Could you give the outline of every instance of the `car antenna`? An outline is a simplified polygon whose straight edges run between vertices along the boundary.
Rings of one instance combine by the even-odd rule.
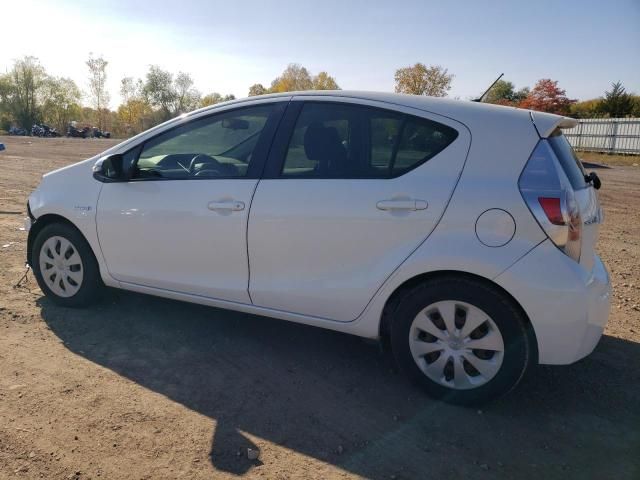
[[[477,98],[472,100],[474,102],[482,102],[482,101],[484,97],[491,89],[502,77],[504,74],[505,73],[501,73],[499,76],[490,86],[481,96]]]

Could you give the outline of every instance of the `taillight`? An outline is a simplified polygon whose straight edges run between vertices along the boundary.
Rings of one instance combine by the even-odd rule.
[[[527,205],[542,228],[555,245],[570,257],[578,262],[580,258],[581,246],[582,220],[579,207],[572,187],[549,144],[546,140],[541,140],[534,150],[519,180],[519,188]]]
[[[548,219],[552,224],[557,225],[563,225],[564,221],[561,208],[561,202],[560,198],[552,197],[539,197],[538,200],[542,208]]]

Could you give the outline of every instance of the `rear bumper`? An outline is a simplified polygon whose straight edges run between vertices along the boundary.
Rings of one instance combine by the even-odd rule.
[[[535,248],[497,278],[496,282],[513,295],[526,312],[533,326],[537,338],[539,363],[546,364],[570,364],[590,354],[597,344],[607,323],[610,309],[611,286],[608,273],[599,257],[595,257],[593,269],[589,272],[558,250],[551,242],[547,240]]]

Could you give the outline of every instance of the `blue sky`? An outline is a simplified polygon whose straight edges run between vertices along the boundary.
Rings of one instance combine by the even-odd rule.
[[[576,1],[385,1],[254,1],[164,1],[142,2],[118,0],[100,2],[23,0],[8,2],[3,6],[0,63],[2,72],[10,68],[14,58],[27,54],[37,56],[51,74],[72,77],[82,89],[87,89],[85,61],[90,52],[103,55],[110,63],[108,73],[113,106],[119,104],[118,85],[123,75],[142,77],[151,63],[166,69],[191,73],[200,91],[246,96],[249,86],[257,81],[267,86],[291,61],[302,64],[313,73],[326,69],[344,89],[393,91],[395,69],[418,62],[442,65],[455,75],[450,96],[466,99],[478,95],[501,72],[518,87],[531,86],[540,78],[555,78],[571,98],[587,99],[601,95],[613,81],[621,80],[628,90],[640,94],[640,0]]]

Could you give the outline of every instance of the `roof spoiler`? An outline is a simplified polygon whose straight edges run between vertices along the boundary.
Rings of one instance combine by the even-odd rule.
[[[578,125],[578,120],[571,118],[557,115],[543,112],[538,112],[530,111],[531,120],[538,134],[542,138],[548,138],[557,128],[564,129],[568,129],[573,128]]]

